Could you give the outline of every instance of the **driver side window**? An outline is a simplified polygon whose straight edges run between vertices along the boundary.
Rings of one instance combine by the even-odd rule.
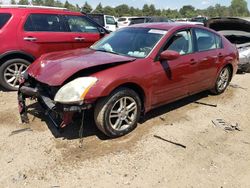
[[[193,52],[193,45],[192,40],[191,33],[188,29],[187,31],[181,31],[174,34],[165,47],[164,50],[171,50],[176,51],[182,55],[189,54]]]

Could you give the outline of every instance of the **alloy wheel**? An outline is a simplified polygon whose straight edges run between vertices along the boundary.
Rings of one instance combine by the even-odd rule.
[[[227,86],[230,78],[230,73],[228,68],[224,68],[221,72],[218,79],[217,86],[217,87],[219,91],[223,91]]]
[[[123,97],[116,101],[111,110],[109,114],[109,122],[112,128],[118,131],[124,130],[132,125],[137,117],[137,105],[136,101],[133,98],[129,97]]]
[[[6,69],[4,71],[4,78],[5,82],[9,84],[9,85],[13,87],[18,88],[19,84],[19,79],[20,79],[23,72],[27,69],[28,65],[21,63],[13,63],[6,67]]]

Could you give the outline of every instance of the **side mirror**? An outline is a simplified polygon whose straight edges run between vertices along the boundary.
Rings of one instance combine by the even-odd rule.
[[[167,50],[163,51],[160,55],[160,60],[174,60],[180,57],[180,54],[178,52],[171,50]]]

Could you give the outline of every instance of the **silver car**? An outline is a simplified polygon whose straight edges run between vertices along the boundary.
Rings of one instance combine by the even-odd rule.
[[[212,18],[207,21],[206,26],[215,30],[222,34],[232,43],[236,45],[239,52],[239,56],[240,60],[238,68],[238,72],[250,72],[250,23],[248,19],[226,17],[220,18],[222,17],[218,17],[216,18]]]

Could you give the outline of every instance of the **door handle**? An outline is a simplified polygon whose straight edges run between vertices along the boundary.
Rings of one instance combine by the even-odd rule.
[[[220,57],[223,57],[223,55],[224,54],[220,53],[219,52],[218,57],[222,58]]]
[[[82,37],[75,37],[74,40],[79,41],[84,41],[86,39]]]
[[[190,65],[194,65],[198,63],[198,62],[194,60],[196,59],[191,59],[190,61]]]
[[[205,58],[202,59],[202,61],[207,61],[209,59],[205,57]]]
[[[36,41],[38,39],[34,37],[24,37],[23,39],[26,41]]]

